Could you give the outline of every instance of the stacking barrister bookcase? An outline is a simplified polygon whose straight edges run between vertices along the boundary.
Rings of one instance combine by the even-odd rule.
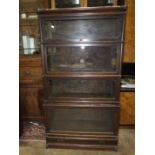
[[[44,107],[46,118],[46,147],[71,148],[109,149],[117,149],[118,139],[119,103],[120,88],[121,66],[123,44],[123,39],[124,23],[126,7],[115,7],[81,8],[45,10],[40,10],[38,11],[40,22],[41,39],[42,49],[42,58],[44,73]]]

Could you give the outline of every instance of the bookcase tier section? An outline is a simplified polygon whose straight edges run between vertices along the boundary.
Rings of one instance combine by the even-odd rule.
[[[61,107],[54,107],[46,106],[45,111],[46,111],[47,119],[47,132],[58,131],[62,131],[81,132],[89,132],[93,134],[93,132],[103,132],[108,134],[111,133],[117,133],[116,126],[118,118],[118,112],[119,108],[117,107],[113,108],[109,107],[104,108],[98,107],[99,108],[92,107],[94,108],[89,107],[85,108]]]
[[[45,60],[47,60],[46,65],[47,69],[46,67],[47,72],[55,73],[56,72],[93,72],[112,73],[118,73],[120,70],[120,65],[116,62],[120,62],[121,49],[121,45],[110,45],[86,46],[81,44],[80,46],[60,46],[46,47],[45,49],[46,53],[46,57]]]
[[[113,40],[122,41],[122,37],[123,21],[124,16],[122,15],[110,15],[112,16],[106,15],[101,16],[103,17],[91,17],[89,20],[89,17],[85,16],[85,19],[76,19],[72,18],[67,20],[64,16],[60,21],[59,19],[55,20],[56,19],[48,18],[42,19],[42,34],[43,32],[42,39],[45,41],[49,40],[54,41],[79,41],[83,41],[87,42],[90,41],[94,41]],[[104,27],[102,26],[100,25],[104,25]]]
[[[113,79],[51,79],[45,80],[45,92],[46,90],[45,97],[47,99],[56,99],[56,98],[60,100],[63,99],[71,99],[69,98],[76,99],[80,98],[87,99],[91,99],[91,98],[107,100],[118,100],[118,96],[117,89],[119,89],[119,79],[111,78]]]

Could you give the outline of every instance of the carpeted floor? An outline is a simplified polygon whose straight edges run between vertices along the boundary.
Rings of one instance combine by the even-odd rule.
[[[24,122],[23,125],[23,132],[20,138],[22,140],[45,140],[45,128],[44,124],[36,122]]]
[[[71,149],[46,149],[45,145],[46,145],[45,139],[44,136],[44,127],[41,125],[32,124],[25,127],[27,127],[28,128],[24,129],[24,134],[21,138],[20,140],[20,144],[19,155],[134,155],[135,147],[135,130],[133,129],[120,129],[119,132],[119,143],[118,150],[117,152],[113,151],[103,151],[85,150],[75,149],[77,150]],[[38,134],[33,134],[31,133],[36,133]]]

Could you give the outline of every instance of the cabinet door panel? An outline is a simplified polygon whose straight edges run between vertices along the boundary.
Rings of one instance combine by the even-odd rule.
[[[39,120],[43,118],[42,107],[42,88],[26,88],[22,87],[24,88],[20,88],[20,94],[19,99],[20,97],[20,102],[22,113],[22,118],[24,119],[28,119],[32,121],[33,120],[37,120],[35,119]]]
[[[120,95],[120,108],[121,106],[120,111],[120,124],[123,125],[134,125],[135,123],[135,92],[121,92]]]
[[[113,134],[117,132],[116,128],[118,121],[118,108],[106,107],[99,107],[101,108],[95,107],[91,108],[89,107],[85,108],[61,107],[56,107],[48,106],[44,109],[46,110],[47,120],[47,132],[63,131],[80,132],[88,132],[93,133],[97,132],[101,132],[109,134]]]
[[[107,100],[118,100],[117,88],[119,88],[119,79],[102,79],[98,80],[94,79],[60,79],[56,80],[54,79],[50,79],[45,81],[45,92],[46,90],[45,97],[48,99],[59,99],[57,100],[66,99],[93,99],[98,100],[96,99]]]
[[[115,73],[119,72],[120,68],[119,67],[121,51],[121,45],[106,45],[92,46],[88,46],[83,45],[79,46],[69,46],[49,47],[45,48],[47,61],[47,71],[50,72],[54,73],[59,72],[94,72],[111,73]]]
[[[98,18],[98,17],[91,19],[75,19],[65,20],[67,19],[59,20],[54,20],[50,19],[45,20],[42,22],[43,40],[64,41],[83,41],[85,42],[90,41],[94,41],[113,40],[121,40],[122,38],[123,18],[123,16],[119,15],[109,15],[111,16],[105,15],[107,16],[102,16],[102,18]]]

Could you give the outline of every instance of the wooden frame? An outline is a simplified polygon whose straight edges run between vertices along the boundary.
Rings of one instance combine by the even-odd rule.
[[[51,9],[55,9],[55,0],[51,0]]]

